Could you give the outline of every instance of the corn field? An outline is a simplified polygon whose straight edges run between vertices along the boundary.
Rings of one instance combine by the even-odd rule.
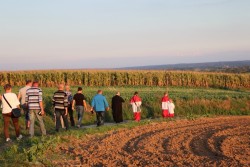
[[[0,72],[0,82],[1,86],[9,83],[16,86],[21,86],[25,85],[26,80],[35,80],[39,81],[41,87],[53,87],[60,83],[67,83],[73,86],[79,85],[86,86],[144,86],[173,86],[196,87],[202,87],[209,88],[207,87],[218,88],[250,88],[250,74],[242,74],[220,73],[199,72],[179,71],[153,71],[139,70],[137,71],[113,70],[53,70],[51,71],[29,71],[7,72]]]

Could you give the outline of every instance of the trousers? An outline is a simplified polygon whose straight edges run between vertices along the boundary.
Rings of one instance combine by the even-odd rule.
[[[4,134],[6,139],[9,138],[9,128],[10,120],[11,118],[15,129],[16,135],[17,138],[20,134],[20,130],[18,120],[19,119],[14,117],[13,118],[12,113],[8,113],[6,114],[2,114],[4,119]]]
[[[104,123],[105,111],[96,111],[97,127],[98,126],[104,125]]]
[[[72,105],[70,104],[68,108],[68,112],[70,119],[71,126],[75,126],[75,123],[73,114]]]
[[[43,120],[43,116],[42,116],[38,114],[40,111],[41,110],[31,110],[29,111],[30,123],[30,127],[29,132],[31,137],[35,136],[34,135],[34,131],[35,119],[37,118],[39,122],[41,133],[42,131],[42,135],[46,135],[46,131],[45,126]]]
[[[76,110],[78,117],[78,124],[77,122],[78,126],[82,126],[81,125],[83,117],[84,110],[83,106],[76,106]]]
[[[56,118],[56,131],[59,131],[59,128],[62,127],[61,122],[61,117],[62,117],[64,125],[65,125],[67,131],[69,128],[67,115],[65,115],[65,110],[55,110]]]

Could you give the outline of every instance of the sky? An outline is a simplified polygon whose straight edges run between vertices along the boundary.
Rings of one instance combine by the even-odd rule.
[[[114,68],[135,66],[206,62],[223,61],[250,60],[250,0],[41,0],[0,0],[0,71],[15,70],[56,69],[102,68]]]

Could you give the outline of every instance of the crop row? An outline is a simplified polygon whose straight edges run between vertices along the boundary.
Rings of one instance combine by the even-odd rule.
[[[60,83],[67,83],[71,85],[96,86],[138,86],[142,85],[149,86],[175,86],[196,87],[200,87],[227,88],[250,88],[250,74],[240,74],[218,73],[199,72],[179,71],[141,71],[107,70],[108,71],[102,70],[97,71],[91,70],[54,70],[50,71],[30,71],[8,72],[0,72],[0,84],[3,85],[9,83],[16,86],[20,86],[24,85],[27,79],[34,80],[38,80],[42,87],[53,87]]]

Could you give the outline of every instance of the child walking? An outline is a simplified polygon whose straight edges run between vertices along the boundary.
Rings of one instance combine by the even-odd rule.
[[[168,117],[174,117],[174,112],[175,106],[172,100],[173,99],[169,99],[168,105],[168,109],[169,113]]]

